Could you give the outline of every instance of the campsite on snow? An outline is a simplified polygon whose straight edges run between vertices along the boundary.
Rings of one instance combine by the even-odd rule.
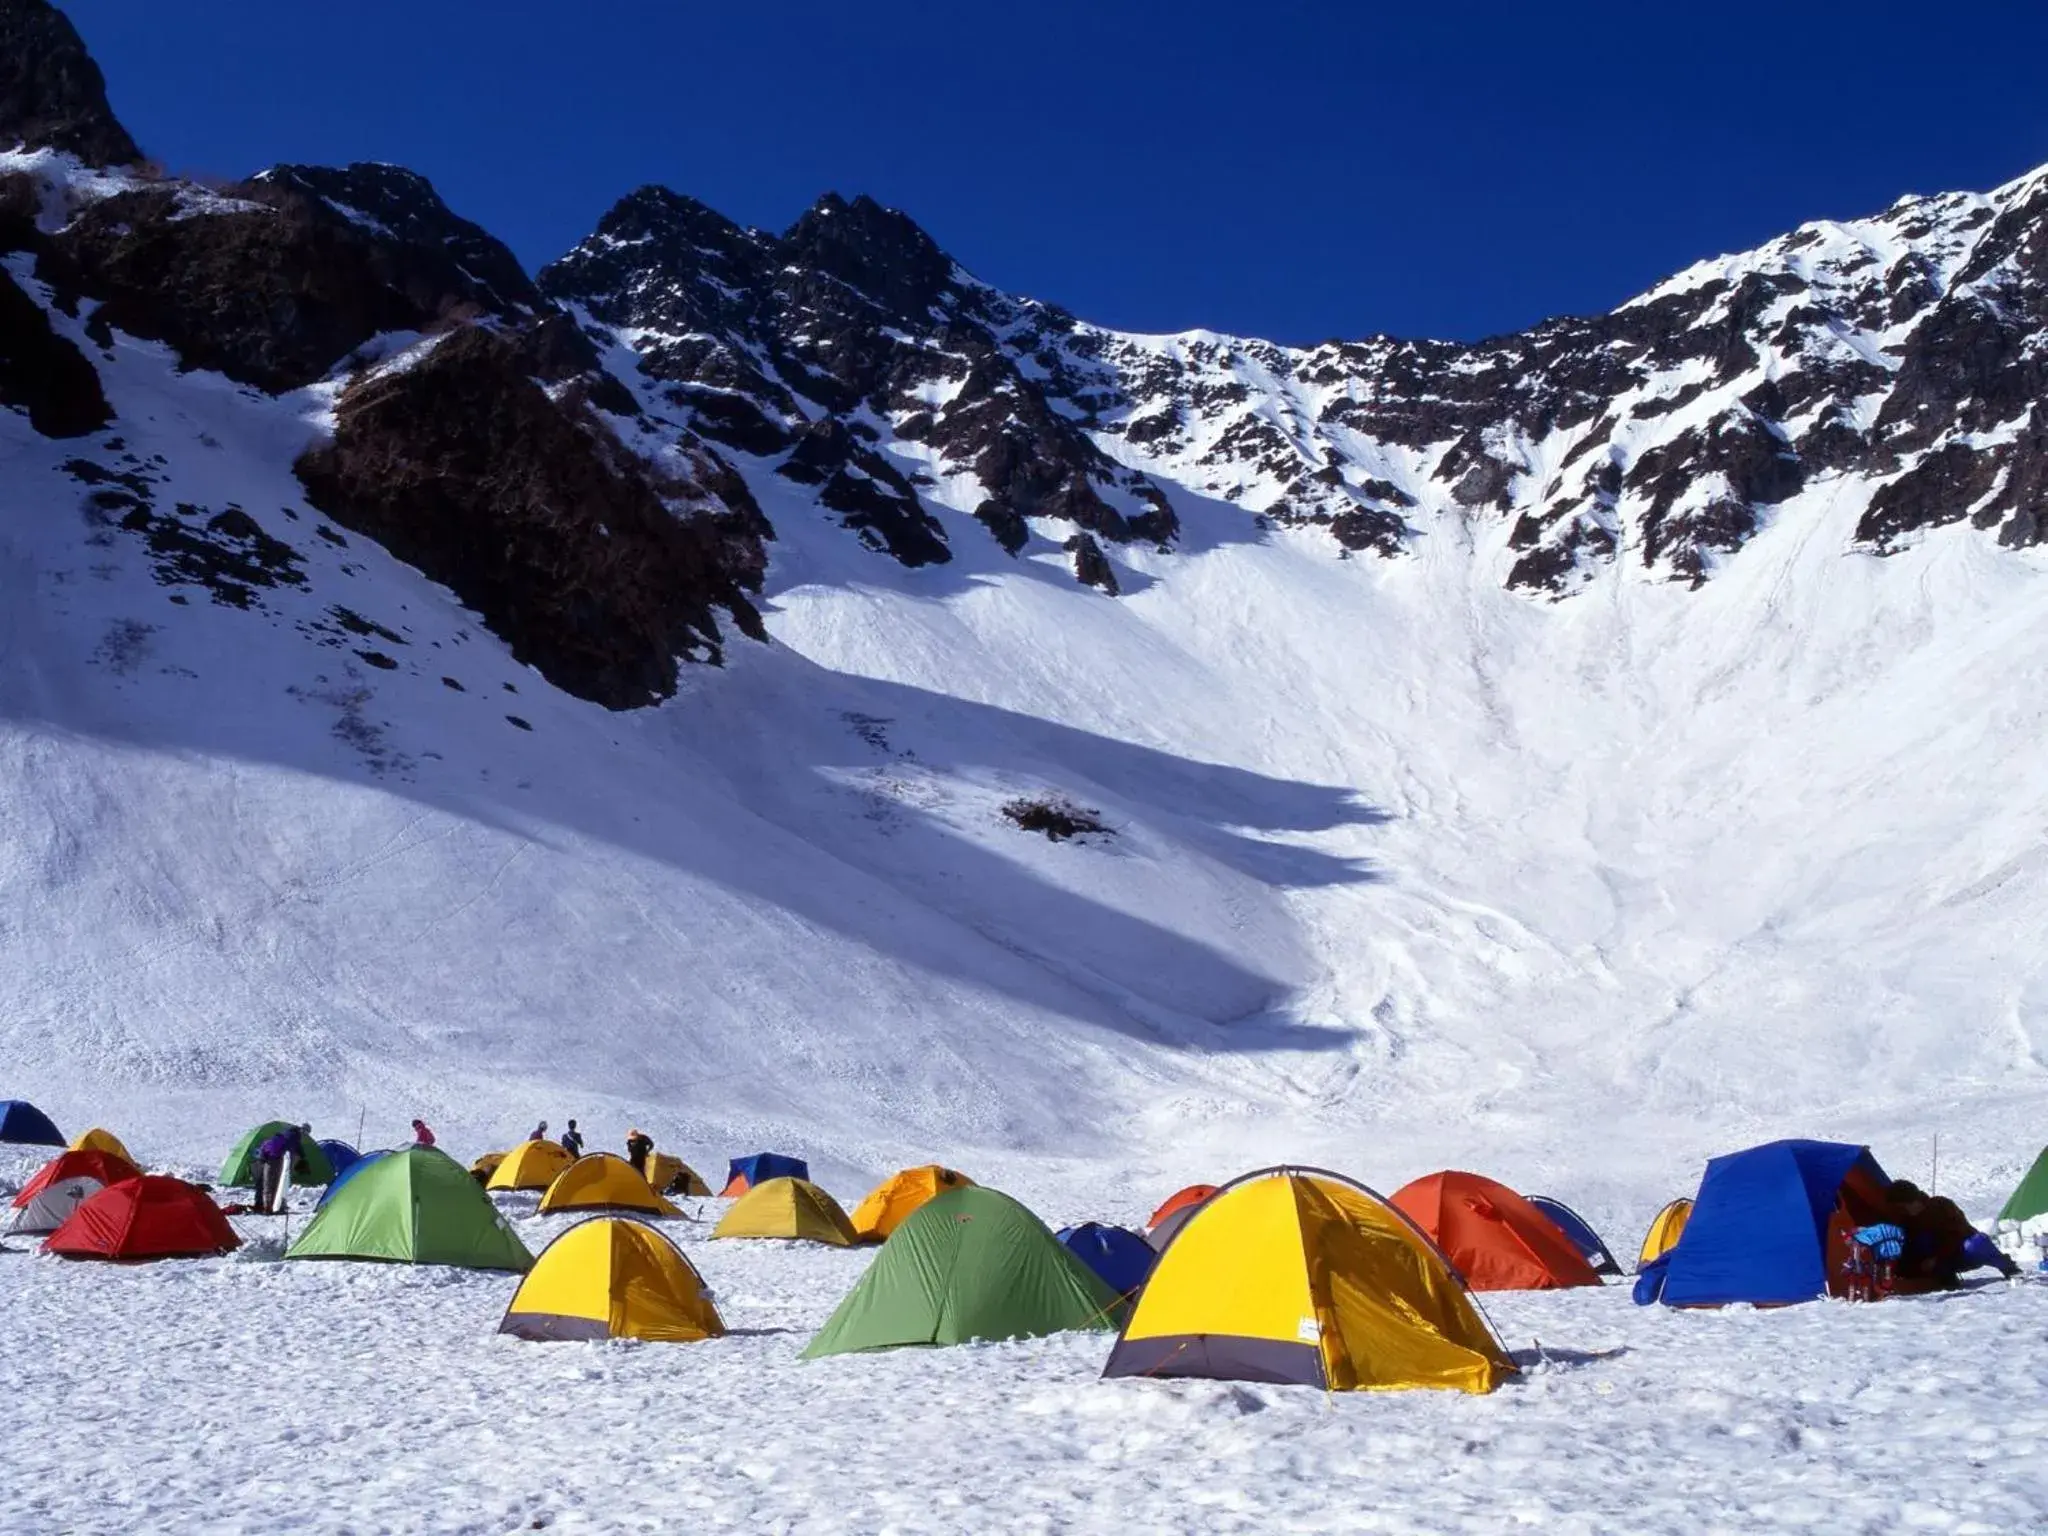
[[[1689,265],[1620,304],[1471,341],[1322,341],[1104,326],[975,274],[904,210],[830,191],[777,231],[613,171],[683,150],[581,140],[644,106],[530,114],[572,159],[584,220],[540,262],[437,180],[380,159],[202,176],[143,138],[240,100],[226,20],[170,24],[131,0],[0,0],[0,1333],[15,1389],[0,1431],[0,1532],[1971,1531],[2048,1529],[2048,767],[2048,164],[1986,191],[1915,194]],[[453,81],[512,42],[436,32],[440,0],[421,3],[419,65]],[[142,54],[193,46],[219,67],[218,102],[166,85]],[[384,134],[439,119],[396,86],[348,98]],[[862,45],[819,25],[787,27],[787,68]],[[660,106],[739,157],[704,88]],[[260,97],[284,146],[310,142],[291,102]],[[1151,240],[1147,283],[1205,256]],[[693,43],[766,21],[690,15]],[[566,195],[536,172],[500,214]],[[946,147],[892,135],[883,168]]]

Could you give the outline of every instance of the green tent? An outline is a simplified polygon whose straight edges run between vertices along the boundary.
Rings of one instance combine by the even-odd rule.
[[[970,1340],[1027,1337],[1080,1329],[1114,1330],[1119,1321],[1120,1298],[1057,1240],[1039,1219],[1014,1199],[987,1187],[961,1187],[928,1201],[894,1231],[864,1275],[804,1351],[804,1358],[907,1345],[955,1344]]]
[[[2048,1212],[2048,1149],[2043,1149],[1999,1213],[1998,1219],[2023,1222]]]
[[[253,1187],[255,1151],[259,1144],[272,1135],[293,1128],[293,1123],[275,1119],[251,1129],[237,1141],[223,1166],[218,1182],[225,1187]],[[309,1133],[302,1137],[303,1157],[294,1161],[293,1185],[319,1186],[331,1183],[335,1172],[327,1155]]]
[[[324,1204],[285,1256],[289,1259],[326,1258],[433,1264],[526,1272],[534,1258],[466,1169],[436,1148],[413,1147],[383,1155],[350,1177]]]

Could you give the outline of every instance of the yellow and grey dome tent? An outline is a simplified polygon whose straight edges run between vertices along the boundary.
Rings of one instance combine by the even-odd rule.
[[[509,1155],[501,1151],[494,1151],[483,1154],[470,1165],[469,1172],[476,1181],[485,1184]]]
[[[498,1331],[526,1339],[652,1339],[658,1343],[688,1343],[722,1336],[726,1329],[703,1279],[674,1244],[652,1228],[620,1217],[599,1217],[594,1221],[580,1221],[547,1246],[514,1295]]]
[[[531,1340],[581,1340],[629,1338],[666,1342],[692,1342],[723,1335],[727,1331],[699,1275],[678,1249],[659,1233],[635,1220],[601,1217],[574,1225],[546,1248],[516,1292],[498,1331]]]
[[[625,1160],[607,1152],[577,1158],[552,1181],[538,1208],[541,1215],[567,1211],[625,1211],[647,1215],[671,1217],[681,1214],[678,1207],[655,1192],[648,1182]]]
[[[1344,1177],[1319,1170],[1282,1167],[1247,1175],[1221,1188],[1199,1207],[1162,1252],[1108,1360],[1104,1376],[1195,1377],[1312,1385],[1333,1391],[1446,1388],[1488,1393],[1517,1369],[1478,1311],[1460,1278],[1426,1237],[1384,1198]]]
[[[100,1127],[94,1127],[85,1131],[70,1142],[68,1151],[98,1151],[116,1156],[134,1166],[140,1166],[118,1137],[110,1131]]]
[[[1677,1244],[1693,1209],[1693,1201],[1689,1198],[1680,1197],[1666,1204],[1653,1219],[1643,1241],[1638,1260],[1638,1269],[1662,1256]]]
[[[657,1152],[650,1155],[646,1177],[649,1184],[660,1194],[690,1197],[705,1197],[711,1194],[708,1185],[694,1169],[681,1159],[670,1154]]]
[[[870,1192],[852,1213],[850,1220],[860,1241],[885,1241],[903,1221],[936,1196],[956,1188],[973,1187],[975,1181],[956,1171],[936,1164],[900,1170]]]
[[[731,1207],[711,1234],[713,1238],[771,1238],[804,1240],[839,1246],[851,1246],[857,1238],[845,1212],[830,1195],[809,1181],[790,1177],[772,1178],[752,1188]]]
[[[571,1153],[557,1143],[544,1140],[528,1140],[506,1154],[490,1175],[485,1188],[492,1190],[546,1190],[575,1159]]]

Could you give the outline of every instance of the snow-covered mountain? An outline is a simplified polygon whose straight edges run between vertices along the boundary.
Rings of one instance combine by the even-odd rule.
[[[1296,349],[1222,335],[1124,336],[976,282],[904,214],[831,196],[774,236],[659,188],[636,191],[538,279],[403,169],[278,167],[229,188],[182,182],[141,165],[71,27],[39,0],[0,0],[0,200],[0,967],[0,1087],[202,1152],[260,1112],[397,1128],[414,1112],[481,1145],[548,1115],[640,1121],[699,1158],[777,1144],[844,1178],[936,1153],[1024,1185],[1073,1156],[1191,1178],[1273,1155],[1322,1158],[1389,1183],[1446,1161],[1572,1188],[1594,1216],[1636,1226],[1697,1154],[1765,1129],[1902,1137],[1971,1116],[2020,1127],[2039,1088],[2048,774],[2038,763],[2042,660],[2048,171],[1988,194],[1926,198],[1696,266],[1617,311],[1474,345],[1378,340]],[[1005,813],[1028,802],[1088,811],[1106,830],[1052,840]],[[1987,1133],[1963,1177],[2002,1178],[2003,1139]]]

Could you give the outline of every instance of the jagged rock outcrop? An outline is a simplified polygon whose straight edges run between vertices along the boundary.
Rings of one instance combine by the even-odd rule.
[[[141,160],[140,152],[109,106],[103,77],[69,19],[43,0],[0,0],[0,148],[54,149],[74,155],[89,165],[129,165]]]
[[[0,270],[0,405],[26,410],[33,429],[51,438],[81,437],[107,424],[113,417],[96,370],[86,356],[68,339],[56,333],[47,313],[4,270]]]
[[[610,328],[638,354],[639,370],[696,431],[750,455],[771,459],[778,474],[818,489],[819,502],[874,548],[914,567],[950,559],[949,535],[922,491],[942,478],[976,488],[963,506],[1012,554],[1026,548],[1032,518],[1049,519],[1113,542],[1172,542],[1178,521],[1164,490],[1145,475],[1116,464],[1045,388],[1042,376],[1001,341],[1017,306],[965,275],[913,221],[866,198],[825,197],[780,236],[740,228],[693,199],[646,187],[615,205],[592,237],[541,274],[542,291]]]
[[[679,458],[664,482],[598,423],[555,400],[527,374],[517,341],[484,328],[467,326],[434,345],[423,358],[365,374],[340,397],[333,439],[309,451],[296,466],[310,501],[338,523],[368,536],[453,589],[524,660],[567,691],[619,710],[657,702],[676,688],[678,658],[716,661],[722,644],[717,609],[758,639],[763,631],[742,587],[760,585],[759,529],[725,507]]]
[[[487,315],[519,322],[531,318],[540,301],[508,249],[447,209],[425,178],[387,166],[363,165],[335,171],[285,166],[218,194],[175,181],[143,182],[92,202],[41,244],[37,273],[64,294],[98,301],[96,323],[170,345],[188,367],[211,369],[272,393],[320,380],[375,337],[393,332],[424,331]]]

